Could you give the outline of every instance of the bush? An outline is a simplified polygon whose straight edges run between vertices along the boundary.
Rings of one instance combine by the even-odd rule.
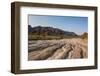
[[[84,39],[88,39],[88,33],[85,32],[85,34],[84,32],[82,36],[81,34],[81,38]]]

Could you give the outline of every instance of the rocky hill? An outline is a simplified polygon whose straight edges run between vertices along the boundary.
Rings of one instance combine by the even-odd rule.
[[[28,32],[29,34],[38,35],[46,35],[57,36],[61,35],[59,36],[79,36],[77,34],[73,32],[65,31],[61,29],[51,27],[47,27],[39,26],[33,27],[30,25],[28,25]]]

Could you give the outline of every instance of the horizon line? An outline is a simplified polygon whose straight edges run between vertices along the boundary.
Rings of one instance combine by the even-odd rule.
[[[74,31],[68,31],[57,27],[49,26],[45,26],[41,25],[33,26],[29,24],[28,23],[28,27],[29,25],[33,28],[36,27],[40,27],[38,26],[43,27],[50,27],[62,30],[68,32],[72,32]],[[82,34],[78,34],[76,32],[73,32],[77,34],[78,35],[81,35],[85,33],[89,33],[87,32],[83,32]]]

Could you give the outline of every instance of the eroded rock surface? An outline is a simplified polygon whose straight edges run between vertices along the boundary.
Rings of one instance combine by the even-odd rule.
[[[63,59],[76,59],[87,58],[88,56],[88,47],[87,43],[88,41],[83,39],[77,38],[76,39],[74,38],[72,39],[68,39],[54,40],[41,40],[33,41],[29,41],[28,52],[28,60],[48,60]]]

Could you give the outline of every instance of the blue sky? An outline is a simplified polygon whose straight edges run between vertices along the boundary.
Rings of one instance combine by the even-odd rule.
[[[29,22],[27,23],[33,27],[38,26],[48,26],[61,29],[67,31],[74,32],[79,35],[83,34],[84,32],[88,32],[88,17],[84,17],[70,16],[50,16],[44,15],[46,16],[42,15],[30,15],[28,16],[29,20],[28,19]]]

